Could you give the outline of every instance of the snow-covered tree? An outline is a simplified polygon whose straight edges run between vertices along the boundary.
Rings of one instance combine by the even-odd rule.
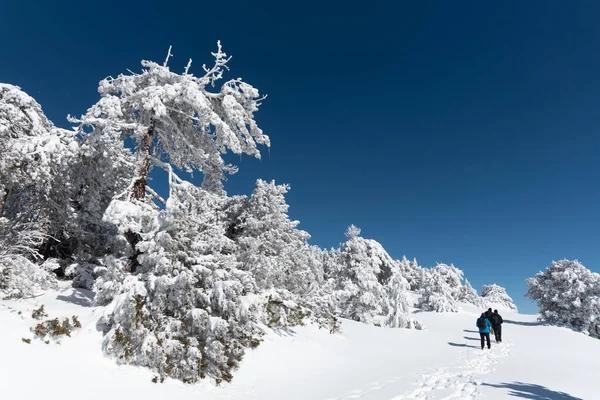
[[[586,332],[595,337],[600,338],[600,280],[600,274],[591,271],[576,260],[564,260],[553,261],[551,266],[544,271],[538,273],[533,277],[526,280],[528,287],[527,297],[537,302],[541,318],[549,323],[566,326],[577,330]]]
[[[0,245],[3,255],[3,273],[8,286],[9,276],[13,276],[12,282],[28,286],[28,277],[35,281],[44,279],[44,271],[35,271],[35,266],[30,262],[52,256],[48,245],[69,228],[69,222],[73,212],[68,203],[70,192],[69,181],[63,178],[68,175],[69,164],[79,149],[72,133],[55,127],[45,116],[40,106],[35,100],[15,86],[0,83],[0,176]],[[36,287],[35,282],[31,282],[31,287]],[[20,291],[24,288],[15,288]]]
[[[104,349],[120,362],[144,366],[154,370],[162,377],[169,376],[189,383],[205,377],[229,381],[246,348],[257,346],[261,336],[257,318],[260,300],[252,274],[239,268],[234,252],[234,242],[225,235],[228,224],[225,211],[226,198],[176,179],[164,211],[138,209],[145,203],[113,202],[107,211],[106,218],[122,219],[121,230],[132,229],[142,238],[138,244],[141,252],[135,275],[125,274],[127,259],[110,259],[105,272],[96,280],[97,304],[110,304],[109,311],[101,322],[105,334]],[[144,219],[153,214],[154,219]]]
[[[385,287],[388,301],[389,301],[389,309],[385,324],[390,327],[395,328],[423,329],[423,326],[417,321],[413,320],[410,316],[410,308],[412,305],[408,293],[410,286],[408,282],[399,268],[395,268],[391,277]]]
[[[482,302],[484,306],[493,304],[501,306],[506,308],[512,311],[517,312],[518,310],[513,301],[511,297],[507,295],[506,289],[495,284],[490,285],[483,285],[481,295]]]
[[[421,289],[422,279],[423,281],[424,269],[418,264],[417,259],[409,260],[404,256],[398,263],[403,276],[408,280],[410,291],[417,291]]]
[[[467,278],[465,280],[464,284],[460,289],[458,297],[458,301],[471,304],[478,306],[484,306],[482,299],[477,292],[471,285]]]
[[[452,265],[443,264],[439,264],[424,274],[422,293],[417,306],[426,311],[447,312],[458,312],[457,300],[460,296],[461,283],[463,276],[463,272]]]
[[[347,240],[341,244],[340,263],[340,268],[335,279],[337,283],[337,295],[339,300],[340,316],[366,323],[374,323],[377,316],[388,312],[388,303],[383,285],[387,283],[391,277],[395,264],[393,260],[378,242],[360,237],[360,229],[352,224],[346,231]]]
[[[289,185],[276,185],[274,181],[268,182],[258,179],[256,188],[237,218],[237,223],[235,228],[238,247],[238,259],[241,263],[241,268],[251,273],[256,280],[258,288],[268,296],[268,307],[267,324],[282,326],[302,322],[295,318],[289,319],[290,312],[295,316],[315,313],[326,319],[334,315],[328,315],[333,307],[333,298],[330,293],[325,293],[323,261],[323,252],[315,246],[308,246],[307,241],[310,236],[304,231],[297,229],[298,221],[291,221],[287,213],[289,208],[285,200],[285,195],[289,189]],[[330,305],[323,303],[324,299],[329,299]],[[324,305],[325,309],[318,305]]]
[[[222,77],[230,58],[223,52],[219,43],[217,52],[213,54],[216,63],[210,68],[203,66],[204,74],[198,78],[189,72],[191,59],[183,74],[172,72],[167,65],[171,55],[170,51],[163,65],[149,61],[142,61],[143,70],[140,74],[120,75],[116,78],[109,77],[101,81],[99,86],[100,100],[78,119],[70,118],[71,122],[78,123],[80,132],[91,127],[93,134],[111,135],[121,135],[133,141],[134,166],[130,184],[125,194],[128,201],[147,201],[151,198],[164,202],[147,184],[147,179],[152,167],[157,166],[170,172],[173,167],[189,172],[201,171],[203,175],[203,188],[214,193],[222,194],[222,183],[226,173],[233,173],[237,170],[235,166],[225,164],[222,155],[228,151],[238,154],[247,154],[260,158],[259,144],[270,145],[269,139],[255,123],[254,114],[258,109],[261,100],[258,90],[238,78],[224,82],[218,92],[211,90]],[[142,238],[131,230],[123,234],[133,249],[127,269],[134,273],[138,263],[137,258],[141,253],[137,245]]]
[[[299,222],[291,220],[287,213],[289,208],[284,197],[289,189],[289,185],[276,185],[274,181],[268,182],[259,179],[246,208],[241,214],[239,228],[241,232],[238,239],[240,247],[240,260],[246,269],[253,273],[260,289],[270,289],[276,287],[284,287],[294,290],[311,283],[313,277],[309,268],[296,259],[297,253],[303,253],[307,241],[310,236],[307,232],[297,229]]]
[[[258,90],[238,78],[224,82],[219,91],[210,91],[221,79],[230,59],[218,44],[218,51],[214,53],[215,65],[209,68],[203,65],[204,75],[197,77],[189,73],[190,61],[183,74],[172,72],[167,65],[170,54],[162,65],[149,61],[142,61],[143,70],[141,74],[120,75],[116,78],[109,77],[100,82],[99,91],[102,98],[79,119],[71,119],[83,126],[91,126],[107,134],[119,133],[133,139],[136,158],[136,169],[130,188],[130,198],[143,199],[146,195],[147,176],[154,165],[163,166],[156,159],[166,162],[177,168],[190,172],[197,170],[202,172],[204,177],[203,188],[213,192],[221,192],[225,173],[235,173],[236,167],[225,164],[222,154],[228,151],[238,154],[247,154],[260,158],[258,144],[270,145],[269,139],[255,123],[254,114],[258,109],[261,99]]]

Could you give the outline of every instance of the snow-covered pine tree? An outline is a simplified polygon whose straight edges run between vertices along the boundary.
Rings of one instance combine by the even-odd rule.
[[[424,273],[424,269],[419,265],[416,259],[408,260],[405,255],[399,262],[399,267],[403,275],[407,280],[409,284],[409,289],[412,291],[419,291],[421,288]]]
[[[483,285],[481,295],[482,302],[484,307],[488,305],[495,304],[499,305],[508,309],[512,311],[517,312],[518,310],[511,297],[507,295],[506,289],[502,287],[495,284],[490,285]]]
[[[410,286],[401,269],[397,266],[393,271],[392,276],[385,286],[388,302],[389,300],[389,311],[384,325],[394,328],[424,329],[422,324],[414,320],[410,316],[410,308],[412,305],[408,293]]]
[[[579,331],[588,332],[592,337],[600,338],[600,274],[591,271],[576,260],[567,260],[552,261],[552,265],[544,271],[538,273],[533,277],[526,280],[528,288],[527,297],[537,302],[541,318],[551,324],[566,326]]]
[[[460,289],[458,297],[458,301],[475,305],[479,307],[484,306],[482,299],[477,292],[471,285],[467,278]]]
[[[463,277],[463,272],[452,265],[442,264],[438,264],[437,266],[427,271],[424,276],[422,293],[417,306],[425,311],[446,312],[458,312],[457,300],[459,299],[460,295],[461,282]]]
[[[341,246],[340,263],[341,267],[336,277],[337,297],[339,302],[340,316],[364,323],[374,323],[377,316],[387,314],[389,305],[383,285],[388,283],[395,265],[394,261],[378,242],[360,237],[360,229],[351,224],[346,231],[347,240],[343,242]]]
[[[333,297],[325,290],[330,286],[324,286],[323,255],[318,247],[308,245],[307,241],[310,236],[304,231],[297,229],[298,221],[291,221],[287,213],[289,208],[285,200],[285,195],[289,189],[289,185],[276,185],[274,181],[268,182],[259,179],[251,197],[238,217],[237,228],[238,258],[244,270],[248,271],[255,277],[258,288],[264,293],[267,302],[266,307],[265,322],[272,326],[295,325],[301,323],[304,316],[317,315],[320,323],[326,320],[333,320]]]
[[[228,224],[225,211],[226,198],[181,181],[171,183],[171,193],[164,211],[156,212],[154,221],[148,221],[140,232],[141,240],[138,244],[141,250],[138,268],[135,275],[124,274],[124,261],[113,260],[107,271],[96,280],[97,302],[105,304],[112,302],[101,324],[105,334],[104,349],[119,361],[151,368],[162,377],[172,377],[189,383],[205,377],[212,377],[218,382],[230,380],[247,347],[256,347],[260,341],[261,333],[257,323],[260,303],[253,275],[240,269],[234,253],[234,242],[226,236]],[[117,213],[114,201],[106,214],[115,217],[126,215]],[[122,202],[121,208],[132,203]]]

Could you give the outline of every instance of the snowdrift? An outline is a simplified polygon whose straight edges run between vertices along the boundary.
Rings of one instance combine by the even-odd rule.
[[[343,320],[342,333],[333,335],[310,325],[292,330],[270,331],[258,348],[247,352],[231,383],[218,386],[207,380],[192,386],[168,379],[163,383],[152,383],[152,371],[131,366],[119,366],[103,354],[101,347],[102,336],[95,326],[104,309],[91,306],[92,292],[64,287],[29,300],[3,300],[0,305],[0,397],[30,399],[37,398],[60,399],[84,396],[89,400],[112,398],[175,399],[286,399],[293,400],[320,399],[327,400],[358,399],[372,400],[395,399],[505,399],[513,396],[532,399],[597,399],[595,379],[600,363],[600,341],[566,329],[542,325],[534,315],[522,315],[498,308],[506,321],[503,327],[504,344],[492,344],[492,351],[480,349],[475,320],[481,309],[461,303],[459,313],[433,313],[416,311],[414,316],[427,327],[424,331],[384,328]],[[34,339],[31,330],[37,322],[31,316],[32,311],[43,304],[50,318],[77,316],[83,326],[58,342]],[[23,342],[23,338],[32,340],[30,344]]]

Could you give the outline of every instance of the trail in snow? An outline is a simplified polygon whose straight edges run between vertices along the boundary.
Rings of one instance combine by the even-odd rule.
[[[494,369],[493,365],[499,362],[501,359],[510,355],[512,344],[508,343],[494,344],[491,350],[473,350],[476,354],[473,356],[467,356],[473,352],[469,350],[465,352],[463,357],[457,366],[446,368],[439,368],[428,374],[423,374],[417,383],[415,388],[406,394],[394,398],[391,400],[401,400],[416,399],[420,400],[439,399],[443,400],[460,399],[468,400],[475,399],[480,395],[479,386],[483,383],[482,376],[491,373]]]

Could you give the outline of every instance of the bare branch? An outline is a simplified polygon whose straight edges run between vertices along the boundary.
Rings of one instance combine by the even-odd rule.
[[[167,56],[164,62],[163,67],[167,67],[168,63],[170,57],[172,57],[171,50],[172,50],[172,46],[170,46],[168,52]]]

